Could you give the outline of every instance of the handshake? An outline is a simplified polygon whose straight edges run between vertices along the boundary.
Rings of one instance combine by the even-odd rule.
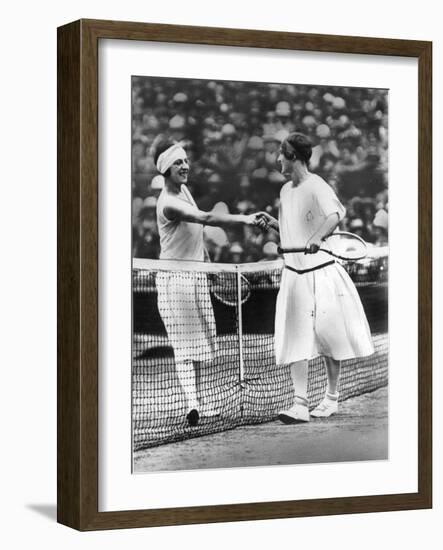
[[[261,229],[262,231],[266,231],[272,228],[274,229],[278,229],[278,221],[269,214],[265,212],[259,212],[254,214],[247,216],[247,220],[246,224],[249,225],[255,226]]]

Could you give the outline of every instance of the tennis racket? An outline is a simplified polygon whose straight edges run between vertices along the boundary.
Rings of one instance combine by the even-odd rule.
[[[217,300],[228,306],[237,306],[240,298],[240,304],[244,303],[249,299],[251,292],[250,282],[241,274],[239,279],[240,285],[238,283],[238,278],[237,273],[219,273],[208,275],[209,285],[210,290]]]
[[[332,234],[324,240],[322,245],[319,250],[339,259],[349,261],[355,261],[365,258],[368,252],[367,247],[367,243],[357,235],[347,232],[337,232]],[[307,247],[278,247],[279,254],[296,253],[307,253]]]

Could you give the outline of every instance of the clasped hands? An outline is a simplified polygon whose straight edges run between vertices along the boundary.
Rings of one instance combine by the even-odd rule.
[[[275,222],[274,218],[266,212],[261,211],[254,214],[248,216],[248,225],[252,225],[258,227],[263,231],[270,230],[272,222]],[[314,254],[318,252],[321,246],[322,242],[321,238],[314,234],[307,242],[305,248],[305,254]]]
[[[271,226],[271,222],[274,218],[266,212],[261,211],[254,214],[249,215],[247,225],[255,226],[259,228],[263,231],[267,231]]]

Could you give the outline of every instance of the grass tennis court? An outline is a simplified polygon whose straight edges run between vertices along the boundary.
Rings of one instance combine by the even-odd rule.
[[[367,460],[388,460],[388,387],[384,386],[373,392],[351,398],[342,403],[338,414],[326,419],[316,419],[309,423],[289,426],[276,421],[255,425],[241,426],[235,429],[134,452],[134,473],[161,471],[264,466],[313,463],[340,462]]]

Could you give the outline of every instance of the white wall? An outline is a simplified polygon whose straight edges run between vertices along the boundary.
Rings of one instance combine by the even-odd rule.
[[[365,4],[342,0],[317,0],[311,3],[282,0],[274,4],[245,0],[226,0],[222,2],[155,2],[79,0],[75,3],[41,1],[5,3],[1,39],[2,70],[0,87],[1,179],[2,198],[0,205],[2,260],[0,293],[1,323],[1,364],[3,379],[0,396],[2,427],[0,432],[1,462],[0,502],[2,522],[1,539],[9,538],[7,548],[33,546],[51,548],[94,548],[102,542],[109,548],[119,548],[123,545],[201,548],[252,547],[256,548],[309,546],[347,549],[357,546],[362,549],[395,545],[404,549],[416,548],[433,539],[441,540],[439,524],[443,519],[441,480],[443,406],[440,399],[435,399],[434,444],[435,455],[434,510],[426,511],[210,525],[81,534],[55,524],[56,416],[56,116],[56,27],[80,17],[305,32],[434,40],[434,135],[435,273],[435,282],[441,277],[441,218],[438,207],[442,204],[440,151],[443,147],[441,117],[443,39],[440,35],[438,3],[427,0],[416,3],[398,3],[374,0]],[[442,378],[440,367],[442,315],[435,306],[435,388],[441,387]],[[441,285],[436,283],[434,304],[441,303]],[[405,430],[408,414],[405,408]]]

